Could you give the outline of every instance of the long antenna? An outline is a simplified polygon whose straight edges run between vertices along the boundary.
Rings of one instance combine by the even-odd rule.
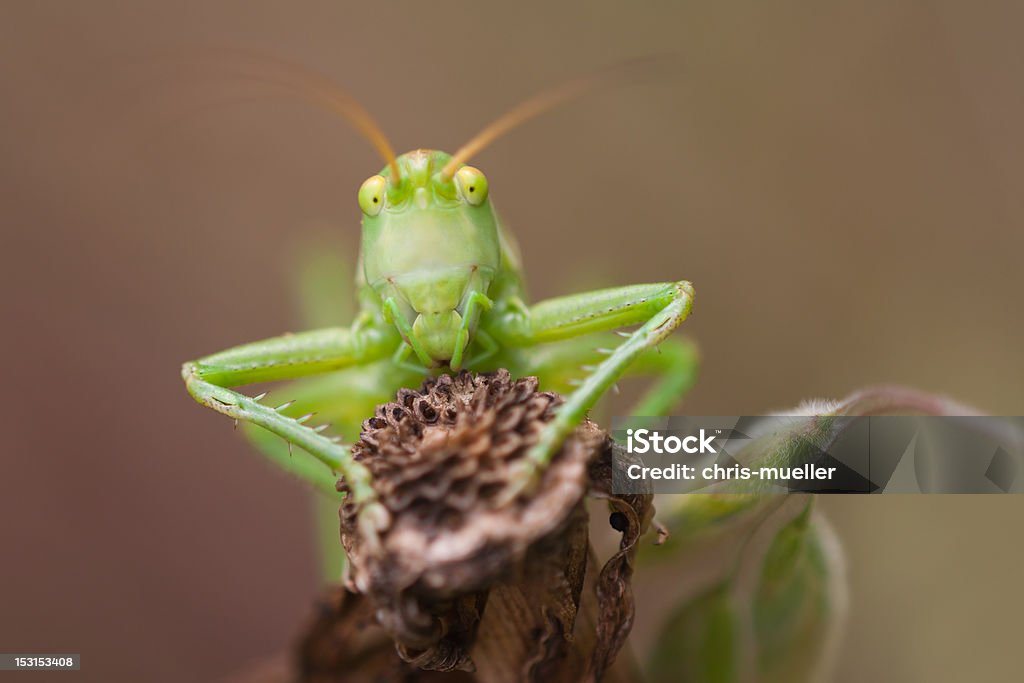
[[[651,73],[654,66],[665,66],[666,58],[658,56],[633,59],[543,90],[514,107],[486,126],[454,153],[441,172],[441,178],[450,179],[459,167],[499,138],[518,126],[556,107],[585,95],[603,86],[607,87],[634,81],[637,76]]]
[[[348,93],[328,77],[309,68],[265,55],[241,50],[220,48],[211,51],[211,61],[203,63],[224,69],[232,76],[277,87],[299,96],[340,116],[371,144],[390,169],[393,184],[397,184],[400,179],[400,173],[393,147],[386,136],[366,109]]]

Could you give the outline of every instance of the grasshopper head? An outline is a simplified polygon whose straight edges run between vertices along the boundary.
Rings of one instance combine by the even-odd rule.
[[[476,291],[485,294],[500,265],[500,250],[497,223],[489,198],[487,178],[474,167],[462,165],[450,175],[443,172],[451,157],[440,151],[416,150],[397,157],[398,179],[395,183],[390,167],[364,182],[359,192],[359,204],[363,212],[362,233],[362,258],[365,280],[383,299],[393,297],[413,324],[418,338],[436,363],[444,363],[451,358],[469,292]]]

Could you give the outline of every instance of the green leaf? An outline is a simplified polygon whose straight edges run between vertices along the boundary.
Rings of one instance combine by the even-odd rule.
[[[651,680],[656,682],[683,681],[705,681],[709,683],[727,683],[737,680],[737,664],[739,648],[739,622],[736,606],[727,584],[720,584],[681,608],[668,622],[655,648],[651,663]]]

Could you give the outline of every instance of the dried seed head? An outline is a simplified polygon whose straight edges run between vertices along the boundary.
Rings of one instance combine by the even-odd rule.
[[[378,499],[373,509],[361,510],[349,502],[341,507],[342,540],[349,557],[349,583],[365,593],[377,608],[377,619],[394,637],[404,658],[420,667],[447,670],[472,668],[466,649],[472,639],[488,587],[518,569],[530,548],[564,530],[588,488],[588,465],[606,441],[606,434],[588,422],[569,438],[544,472],[537,487],[526,496],[505,496],[511,478],[562,400],[556,394],[538,391],[535,377],[512,381],[507,371],[478,375],[467,373],[428,380],[419,391],[401,389],[395,401],[378,407],[374,416],[364,422],[361,438],[353,448],[353,456],[370,469]],[[372,546],[360,529],[369,522],[363,517],[370,514],[379,539]]]

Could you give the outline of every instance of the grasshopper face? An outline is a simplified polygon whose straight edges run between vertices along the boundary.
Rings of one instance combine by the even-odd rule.
[[[389,168],[367,180],[358,194],[363,212],[362,233],[362,256],[365,281],[383,301],[393,299],[412,328],[419,343],[436,365],[447,363],[455,351],[470,295],[474,292],[485,295],[502,262],[497,220],[489,200],[486,178],[476,169],[464,165],[448,179],[440,172],[451,157],[440,151],[416,150],[397,157],[401,180],[394,184]],[[471,335],[476,322],[471,320]]]

